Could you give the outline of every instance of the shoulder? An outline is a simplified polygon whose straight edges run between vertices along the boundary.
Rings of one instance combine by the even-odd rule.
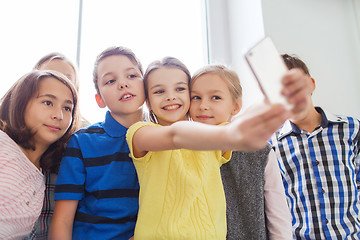
[[[150,122],[147,122],[142,121],[135,123],[129,127],[129,128],[126,135],[127,137],[128,138],[134,135],[136,131],[143,127],[148,126],[153,126],[160,127],[160,125]]]
[[[84,127],[78,130],[74,133],[72,134],[75,135],[89,134],[96,133],[100,133],[104,132],[103,122],[99,122],[94,124]]]
[[[9,151],[8,150],[12,152],[15,150],[13,149],[20,150],[19,146],[15,143],[13,139],[12,139],[4,132],[0,130],[0,141],[1,149],[0,147],[1,152],[5,151]]]
[[[267,159],[268,155],[271,150],[272,149],[270,144],[267,144],[264,148],[254,152],[249,152],[233,151],[232,155],[232,159],[235,158],[242,159],[246,159],[250,158],[255,159]]]

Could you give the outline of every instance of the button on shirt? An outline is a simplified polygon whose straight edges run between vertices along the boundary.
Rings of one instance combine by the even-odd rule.
[[[351,117],[336,116],[326,113],[320,108],[315,108],[322,116],[322,123],[311,133],[300,129],[288,120],[272,137],[271,142],[277,155],[289,206],[292,213],[293,239],[360,239],[359,202],[359,184],[360,180],[359,167],[360,163],[359,148],[360,128],[359,120]]]

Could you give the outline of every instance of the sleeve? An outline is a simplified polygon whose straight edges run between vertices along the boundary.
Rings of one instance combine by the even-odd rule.
[[[224,164],[228,162],[229,161],[230,161],[232,155],[232,151],[225,151],[227,152],[223,152],[221,158],[219,165],[220,163],[220,167]]]
[[[133,137],[137,130],[138,130],[143,127],[148,126],[159,126],[161,125],[157,125],[151,122],[138,122],[134,124],[127,130],[126,137],[127,142],[130,152],[130,157],[135,161],[143,161],[147,159],[149,159],[149,157],[151,154],[151,152],[148,152],[145,156],[140,158],[136,158],[133,153],[134,149],[133,148]]]
[[[220,167],[224,164],[228,162],[228,160],[229,162],[232,156],[232,151],[224,151],[226,152],[221,152],[222,156],[219,163]],[[228,122],[222,122],[224,123],[220,123],[219,126],[226,125],[230,123]]]
[[[68,143],[63,157],[61,161],[60,167],[56,183],[54,200],[80,200],[84,197],[85,191],[85,185],[86,173],[81,150],[77,137],[74,134],[70,139]]]
[[[265,207],[265,211],[267,222],[267,228],[269,232],[269,239],[272,240],[274,239],[279,240],[283,239],[285,240],[292,239],[292,221],[290,211],[287,204],[285,192],[282,180],[275,153],[272,149],[268,155],[268,159],[265,167],[264,180],[264,189]]]

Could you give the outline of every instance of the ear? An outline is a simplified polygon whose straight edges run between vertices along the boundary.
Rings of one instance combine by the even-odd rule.
[[[239,113],[242,107],[242,101],[240,96],[236,101],[235,99],[234,106],[234,107],[231,113],[232,116],[234,116]]]
[[[95,98],[97,103],[100,108],[105,108],[106,106],[106,105],[103,101],[100,95],[99,94],[95,94]]]
[[[315,90],[316,86],[315,79],[311,77],[310,80],[311,78],[311,95]]]

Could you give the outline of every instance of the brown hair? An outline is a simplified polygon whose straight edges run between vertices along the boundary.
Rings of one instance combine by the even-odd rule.
[[[227,83],[230,92],[234,101],[237,99],[242,97],[242,88],[240,82],[240,80],[236,72],[230,69],[223,65],[208,65],[199,69],[193,76],[190,81],[190,87],[195,82],[197,78],[206,74],[215,74],[217,75]]]
[[[122,55],[128,57],[130,61],[138,67],[140,71],[141,75],[143,75],[143,69],[141,63],[134,53],[133,53],[131,49],[125,47],[119,46],[114,46],[106,49],[97,56],[94,66],[93,75],[93,80],[97,93],[100,94],[99,91],[98,82],[98,78],[97,73],[98,75],[97,69],[100,62],[107,57],[117,55]]]
[[[60,139],[49,146],[49,147],[42,156],[40,160],[40,167],[45,171],[49,170],[53,172],[57,173],[65,146],[71,134],[77,129],[79,124],[78,110],[78,97],[77,92],[72,82],[62,74],[54,71],[45,71],[35,70],[19,78],[1,99],[0,112],[0,129],[9,135],[17,144],[26,149],[36,149],[33,140],[34,133],[26,125],[24,116],[27,105],[30,100],[38,91],[40,82],[45,78],[49,77],[57,79],[69,88],[72,94],[74,107],[72,114],[72,121],[68,129]]]
[[[190,87],[190,82],[191,76],[190,72],[186,66],[186,65],[182,63],[179,59],[172,57],[165,57],[162,59],[151,62],[147,68],[143,78],[145,94],[145,97],[148,101],[148,79],[150,74],[154,71],[161,68],[175,68],[180,70],[184,72],[186,75],[188,79],[188,84]],[[150,119],[151,121],[156,123],[157,122],[156,117],[152,111],[150,111]]]
[[[296,56],[294,55],[291,56],[287,54],[282,54],[284,55],[281,55],[285,63],[289,70],[290,69],[295,68],[299,68],[303,70],[305,74],[309,75],[310,77],[310,73],[308,69],[308,68],[305,63]]]
[[[53,60],[57,60],[55,59],[61,60],[68,63],[72,68],[74,70],[75,74],[74,84],[78,92],[79,90],[79,82],[78,77],[77,70],[74,64],[64,55],[60,53],[56,52],[51,52],[53,53],[50,53],[41,58],[35,65],[33,69],[35,70],[39,70],[45,63],[48,63],[52,61]]]

